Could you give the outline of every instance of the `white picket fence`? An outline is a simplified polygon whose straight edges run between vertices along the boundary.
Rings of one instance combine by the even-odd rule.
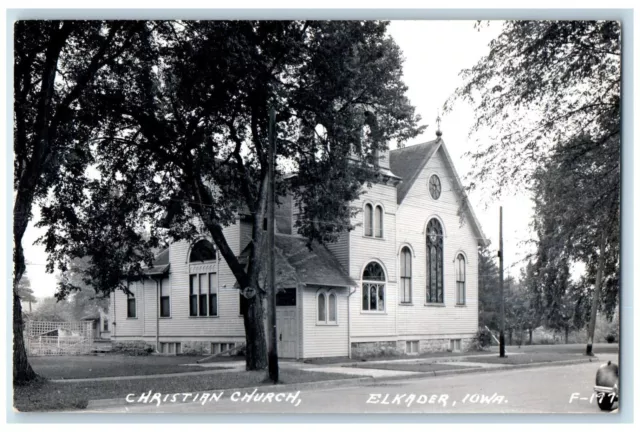
[[[33,321],[28,320],[25,324],[25,341],[28,354],[34,356],[79,355],[90,354],[92,350],[94,339],[92,323],[88,321],[76,322],[55,322]]]

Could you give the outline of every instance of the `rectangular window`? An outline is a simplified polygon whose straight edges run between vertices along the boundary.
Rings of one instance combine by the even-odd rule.
[[[218,289],[216,281],[216,273],[201,273],[203,274],[190,275],[190,317],[198,316],[202,317],[218,315]]]
[[[106,318],[104,318],[103,323],[103,330],[104,332],[108,332],[109,331],[108,328],[108,319]]]
[[[160,317],[170,317],[170,287],[166,284],[159,283],[161,284],[160,291]]]
[[[190,316],[198,316],[198,282],[197,275],[191,275],[190,278]]]
[[[218,316],[217,292],[217,286],[215,278],[217,274],[213,273],[209,273],[209,316]]]
[[[368,311],[385,311],[385,302],[384,289],[385,285],[380,283],[369,283],[365,282],[363,285],[363,310]]]
[[[411,251],[406,247],[401,250],[401,303],[412,303],[411,282],[412,269],[411,266]]]
[[[135,298],[136,290],[136,285],[132,285],[128,287],[131,294],[127,294],[127,318],[136,318],[136,296]]]
[[[409,354],[417,354],[419,351],[419,341],[415,340],[417,341],[406,341],[406,353]]]
[[[208,283],[208,279],[206,274],[199,274],[199,316],[207,316],[207,305]]]

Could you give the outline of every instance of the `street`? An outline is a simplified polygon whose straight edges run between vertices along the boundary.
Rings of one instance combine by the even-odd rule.
[[[152,403],[88,410],[84,412],[118,413],[285,413],[520,413],[600,413],[596,400],[592,396],[596,371],[600,365],[608,361],[618,362],[618,354],[599,354],[599,360],[591,363],[462,374],[429,378],[407,379],[353,386],[300,391],[294,404],[282,397],[280,402],[272,399],[268,402],[248,402],[240,400],[243,395],[226,392],[218,399],[204,403]]]

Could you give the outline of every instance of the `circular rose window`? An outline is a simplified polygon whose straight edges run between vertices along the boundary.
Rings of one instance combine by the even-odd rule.
[[[434,174],[435,175],[432,175],[429,181],[429,188],[430,194],[432,198],[437,200],[440,197],[441,193],[441,184],[440,180],[438,176]]]

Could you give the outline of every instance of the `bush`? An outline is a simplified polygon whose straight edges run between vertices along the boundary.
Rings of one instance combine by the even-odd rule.
[[[609,343],[614,343],[616,340],[616,338],[614,334],[611,333],[606,336],[606,341]]]
[[[485,350],[489,348],[492,344],[492,336],[489,330],[485,328],[479,329],[474,337],[472,344],[476,350]]]

